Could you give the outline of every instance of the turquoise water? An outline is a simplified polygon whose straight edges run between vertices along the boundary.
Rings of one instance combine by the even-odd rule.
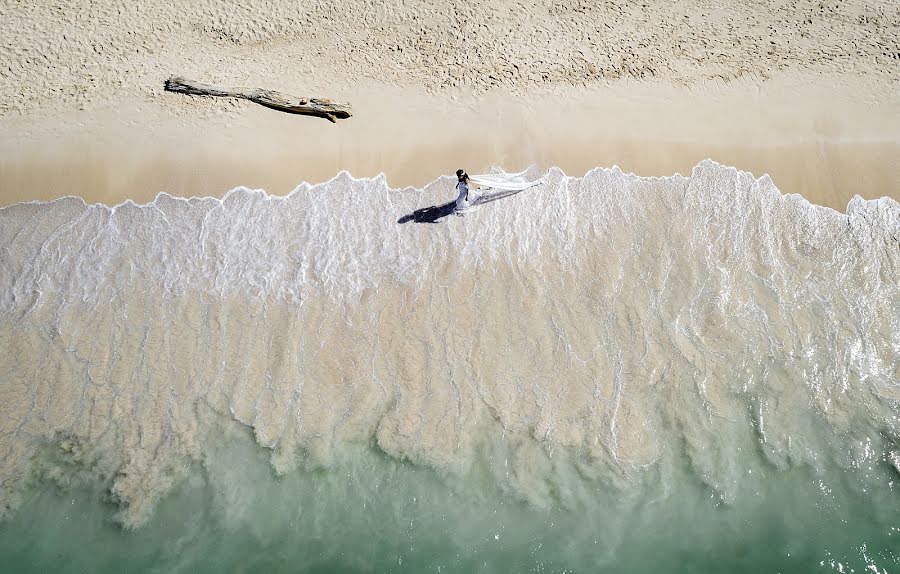
[[[559,477],[557,486],[584,489],[564,504],[559,500],[540,510],[494,487],[490,475],[500,472],[501,461],[484,453],[483,466],[463,476],[445,474],[401,462],[362,446],[349,450],[333,468],[300,470],[280,477],[273,472],[266,452],[247,434],[234,432],[201,463],[186,469],[184,481],[162,501],[148,524],[126,532],[112,519],[116,509],[101,481],[88,479],[74,487],[31,488],[24,503],[12,519],[0,525],[0,553],[4,572],[239,572],[262,571],[323,572],[737,572],[893,571],[900,566],[900,523],[897,519],[897,476],[884,464],[876,464],[862,483],[857,470],[819,474],[806,467],[785,472],[754,463],[734,503],[725,505],[682,469],[676,484],[661,484],[651,472],[639,489],[625,493],[611,485],[577,476]],[[577,473],[568,461],[560,463],[560,473]]]
[[[347,175],[279,197],[239,187],[224,198],[180,199],[162,195],[148,205],[87,205],[78,198],[0,208],[0,572],[897,572],[900,566],[900,204],[891,199],[851,201],[845,215],[779,192],[771,180],[706,161],[688,177],[646,178],[599,168],[577,179],[551,169],[542,184],[519,193],[484,194],[463,215],[420,224],[415,213],[440,214],[454,182],[445,178],[419,190],[392,190],[383,178],[355,179]]]

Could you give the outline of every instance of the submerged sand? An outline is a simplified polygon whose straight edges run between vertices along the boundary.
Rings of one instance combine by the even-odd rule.
[[[93,1],[0,4],[0,204],[74,194],[115,208],[74,199],[0,207],[0,553],[15,571],[51,570],[63,561],[75,570],[442,571],[812,571],[885,571],[896,563],[896,482],[900,464],[897,372],[900,206],[894,199],[859,200],[898,195],[900,7],[894,1],[676,2],[319,2]],[[187,98],[160,90],[168,75],[352,100],[357,114],[337,125],[233,102]],[[475,173],[494,164],[546,181],[516,195],[479,190],[473,208],[429,226],[412,221],[420,208],[448,201],[458,166]]]
[[[179,479],[179,469],[204,457],[218,418],[245,423],[261,446],[272,449],[272,466],[283,474],[304,462],[327,467],[354,444],[371,445],[393,458],[465,475],[490,439],[502,434],[518,451],[496,485],[540,508],[569,503],[564,485],[573,470],[556,466],[570,453],[583,474],[640,494],[645,469],[656,468],[663,483],[677,484],[677,460],[685,450],[696,475],[717,499],[732,503],[744,482],[744,453],[763,452],[777,469],[895,456],[898,432],[896,379],[897,201],[854,201],[847,216],[778,193],[770,180],[704,161],[689,178],[646,179],[600,168],[579,179],[553,171],[541,187],[518,194],[501,194],[438,226],[396,222],[419,206],[440,203],[450,176],[418,193],[396,193],[381,180],[339,178],[280,199],[241,188],[219,199],[184,201],[163,195],[149,206],[91,207],[74,198],[43,205],[22,204],[1,209],[0,306],[0,400],[7,416],[0,426],[0,507],[15,507],[41,443],[60,440],[106,472],[126,525],[140,526]],[[866,459],[853,452],[867,438]]]

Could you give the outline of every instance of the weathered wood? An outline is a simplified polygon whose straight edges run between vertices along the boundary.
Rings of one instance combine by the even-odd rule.
[[[189,95],[242,98],[272,109],[289,113],[307,115],[325,118],[332,122],[352,116],[351,104],[343,102],[337,102],[327,99],[297,97],[270,90],[233,87],[220,87],[204,84],[174,76],[166,80],[164,90]]]

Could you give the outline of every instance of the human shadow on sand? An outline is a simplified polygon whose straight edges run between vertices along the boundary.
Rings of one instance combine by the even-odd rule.
[[[416,210],[412,213],[404,216],[398,219],[398,224],[404,224],[409,222],[424,223],[438,223],[440,219],[456,212],[456,203],[455,200],[439,206],[432,206]],[[500,191],[493,193],[481,195],[475,198],[470,204],[470,206],[481,205],[509,197],[522,192],[524,190],[512,190],[510,191]]]

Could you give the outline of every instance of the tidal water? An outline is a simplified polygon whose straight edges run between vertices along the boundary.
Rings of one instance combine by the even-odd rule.
[[[357,180],[345,173],[319,186],[303,185],[284,198],[240,187],[221,199],[159,197],[149,204],[87,205],[79,197],[0,208],[0,571],[149,572],[287,571],[296,572],[896,572],[900,565],[900,204],[889,198],[850,201],[845,215],[780,192],[772,181],[705,160],[688,177],[644,178],[600,167],[579,178],[551,169],[540,186],[517,193],[486,190],[462,216],[445,207],[455,196],[452,179],[442,178],[421,189],[391,189],[383,177]]]

